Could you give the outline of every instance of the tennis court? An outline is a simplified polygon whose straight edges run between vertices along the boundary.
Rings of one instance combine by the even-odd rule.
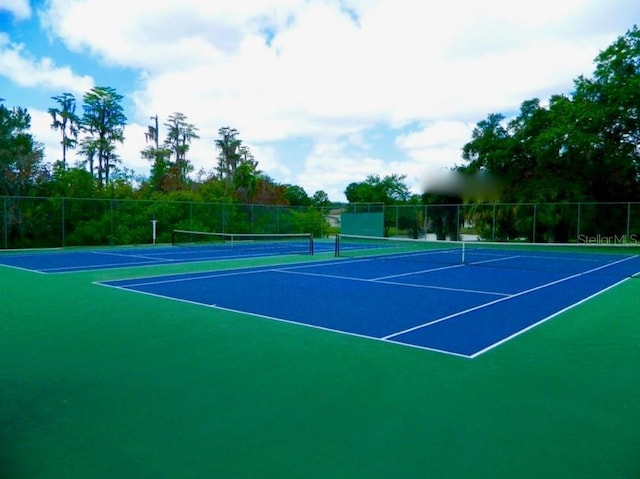
[[[314,250],[313,238],[307,234],[283,234],[261,235],[190,232],[177,230],[174,234],[173,246],[162,245],[141,247],[99,248],[77,251],[51,251],[36,253],[22,253],[0,255],[0,264],[7,266],[45,273],[64,273],[127,267],[152,266],[218,260],[248,259],[279,255],[302,254],[313,254]],[[333,247],[320,244],[319,251]]]
[[[104,248],[95,251],[117,253],[116,262],[82,264],[75,255],[89,250],[0,254],[0,477],[34,479],[140,477],[167,478],[390,478],[535,478],[640,477],[640,348],[640,292],[638,248],[595,249],[499,247],[386,241],[343,236],[339,242],[316,240],[313,254],[260,254],[222,244],[210,248],[228,252],[186,262],[184,253],[206,252],[204,245]]]
[[[597,251],[578,252],[575,247],[524,250],[516,245],[483,245],[469,250],[463,259],[462,243],[426,245],[417,241],[397,241],[364,237],[339,236],[343,250],[339,254],[350,258],[313,264],[250,268],[239,270],[172,275],[107,282],[103,285],[161,297],[395,343],[469,357],[474,357],[640,272],[640,258],[631,248],[618,254]],[[403,310],[403,305],[420,305],[409,313]]]

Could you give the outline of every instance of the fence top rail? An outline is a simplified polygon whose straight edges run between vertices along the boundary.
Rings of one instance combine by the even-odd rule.
[[[372,207],[397,208],[447,207],[508,206],[540,206],[544,205],[555,206],[590,205],[631,205],[635,206],[640,205],[640,201],[615,201],[607,202],[585,201],[583,202],[502,202],[472,203],[413,204],[387,205],[383,203],[332,203],[331,205],[316,207],[321,210],[360,207],[367,205]],[[115,198],[98,198],[55,196],[20,196],[0,195],[1,200],[57,200],[110,202],[155,203],[196,204],[242,207],[298,208],[313,208],[313,206],[287,205],[261,204],[255,203],[230,203],[189,200],[155,199]]]
[[[17,195],[13,196],[5,195],[0,195],[0,200],[38,200],[43,201],[47,200],[68,201],[88,201],[103,202],[154,203],[189,204],[242,207],[277,208],[290,208],[305,209],[314,208],[313,206],[268,204],[252,203],[231,203],[190,200],[156,199],[118,198],[100,198],[78,197],[54,196],[23,196]],[[317,207],[317,209],[336,209],[348,206],[342,203],[337,203],[329,205]]]

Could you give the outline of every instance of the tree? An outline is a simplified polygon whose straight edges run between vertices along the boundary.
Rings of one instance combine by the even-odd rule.
[[[517,203],[530,202],[559,204],[546,209],[536,217],[535,238],[532,238],[532,220],[520,215],[521,208],[513,208],[502,216],[506,220],[497,227],[499,238],[525,236],[535,240],[566,241],[578,225],[569,224],[560,212],[566,202],[590,202],[637,201],[640,195],[640,32],[636,26],[597,56],[594,76],[590,80],[582,76],[575,81],[575,89],[571,96],[552,95],[548,107],[541,106],[538,98],[523,102],[518,115],[507,123],[501,115],[493,114],[477,125],[471,141],[463,147],[463,158],[469,163],[459,170],[468,174],[485,172],[498,177],[504,184],[500,201]],[[601,214],[598,219],[600,226],[609,223],[612,229],[627,219]],[[584,219],[580,226],[583,231],[590,226]],[[476,223],[483,218],[475,217]]]
[[[268,205],[287,205],[287,201],[285,197],[286,191],[286,186],[280,185],[269,176],[258,172],[255,177],[255,184],[253,194],[250,199],[252,203]]]
[[[29,131],[31,127],[31,118],[27,110],[21,107],[7,108],[0,98],[0,195],[26,195],[36,184],[45,172],[42,163],[44,154],[42,145],[36,141]]]
[[[371,185],[366,182],[352,182],[346,187],[344,192],[345,196],[350,203],[357,203],[374,202],[378,200],[374,198],[374,193],[372,189]]]
[[[382,178],[378,175],[373,174],[367,177],[364,182],[349,184],[345,190],[345,195],[350,203],[383,203],[388,205],[393,204],[399,204],[407,201],[412,197],[408,188],[404,181],[407,176],[395,174],[386,176]]]
[[[266,180],[257,169],[258,162],[248,147],[242,144],[242,140],[238,138],[239,132],[235,129],[227,126],[219,129],[220,138],[215,141],[218,152],[218,164],[216,168],[218,179],[224,182],[226,188],[232,189],[236,197],[242,201],[255,201],[254,196],[259,193],[264,197],[275,196],[265,192],[271,188],[271,181]],[[261,193],[256,189],[259,184],[261,188]]]
[[[43,147],[36,141],[29,131],[31,118],[27,110],[20,107],[8,109],[0,98],[0,196],[21,196],[36,193],[42,183],[48,180],[48,171],[42,166],[43,154]],[[31,246],[33,239],[41,235],[41,224],[40,217],[35,214],[37,209],[31,202],[21,202],[15,201],[6,205],[2,220],[5,238],[12,244],[19,245]]]
[[[327,193],[322,190],[317,190],[314,194],[311,200],[313,206],[316,207],[325,207],[331,205],[331,201],[330,201]]]
[[[239,133],[236,129],[227,126],[219,129],[218,132],[221,137],[214,142],[218,150],[218,164],[216,168],[219,179],[229,182],[232,182],[236,170],[241,158],[240,149],[242,142],[238,137]]]
[[[499,175],[506,175],[510,170],[510,163],[512,160],[512,143],[511,138],[504,124],[505,117],[501,114],[489,114],[486,119],[478,122],[472,133],[472,137],[471,141],[464,145],[462,156],[469,163],[463,170],[472,173],[480,171],[487,171]]]
[[[95,196],[95,178],[90,172],[84,169],[71,167],[64,169],[60,163],[54,167],[51,182],[51,192],[52,196],[77,198],[91,198]]]
[[[170,167],[175,170],[177,178],[182,184],[186,183],[188,173],[194,169],[190,162],[186,157],[187,152],[189,151],[192,140],[201,138],[197,135],[198,128],[194,125],[187,122],[187,118],[183,113],[177,112],[169,116],[168,121],[164,124],[167,128],[167,137],[164,144],[166,149],[168,149],[173,157],[173,163]]]
[[[159,134],[158,117],[157,113],[156,115],[149,118],[154,120],[154,124],[148,126],[148,130],[145,134],[145,141],[153,144],[152,148],[159,149]]]
[[[572,96],[552,95],[547,108],[541,106],[538,98],[522,102],[519,115],[505,125],[501,115],[491,115],[474,130],[472,140],[463,147],[463,158],[469,162],[462,170],[467,172],[486,171],[506,179],[506,186],[502,200],[546,202],[565,201],[636,201],[640,193],[640,31],[635,27],[598,55],[593,78],[579,77],[575,82],[575,89]]]
[[[76,106],[76,100],[73,94],[69,93],[64,93],[61,95],[51,97],[59,103],[59,108],[49,108],[48,111],[52,118],[51,128],[55,130],[60,130],[62,137],[61,143],[62,147],[62,168],[66,169],[66,154],[68,149],[72,149],[76,147],[79,130],[79,126],[80,118],[75,114]]]
[[[86,135],[81,141],[81,152],[87,159],[89,166],[89,171],[97,175],[98,183],[101,187],[108,183],[110,172],[120,160],[115,151],[117,143],[124,142],[124,129],[127,120],[121,102],[123,98],[111,87],[95,87],[83,96],[83,114],[81,122],[81,129]]]
[[[151,165],[150,184],[153,191],[169,191],[176,188],[171,188],[168,181],[170,174],[170,162],[171,150],[165,147],[161,147],[159,143],[159,137],[158,116],[156,115],[150,119],[154,120],[154,124],[148,126],[148,130],[145,134],[145,141],[151,143],[141,153],[142,157],[150,161]]]
[[[289,204],[293,206],[307,206],[311,205],[311,200],[303,188],[297,185],[285,185],[286,190],[285,197]]]
[[[234,192],[237,199],[242,202],[248,202],[255,192],[257,175],[253,165],[247,162],[242,162],[237,168],[233,177]]]
[[[574,101],[581,130],[590,140],[590,147],[583,160],[590,177],[593,198],[598,201],[616,201],[637,200],[640,195],[640,30],[635,26],[624,35],[620,37],[596,57],[596,66],[592,80],[581,76],[575,83]]]
[[[469,175],[468,182],[457,192],[460,198],[477,200],[479,195],[474,181],[479,178],[479,174],[487,173],[487,178],[499,178],[506,181],[506,187],[502,192],[502,202],[536,202],[575,201],[581,197],[580,185],[572,185],[563,153],[568,125],[557,113],[563,105],[563,97],[552,97],[549,109],[541,107],[538,99],[529,100],[522,103],[519,114],[509,122],[504,122],[502,115],[492,114],[486,120],[479,123],[473,133],[473,139],[463,147],[463,157],[470,164],[460,170]],[[566,182],[565,188],[560,186]]]
[[[459,170],[464,174],[458,177],[463,186],[456,191],[445,192],[451,200],[481,203],[488,198],[499,199],[504,203],[553,203],[579,201],[584,197],[584,182],[575,181],[577,162],[571,160],[567,147],[568,135],[571,130],[568,120],[569,105],[565,96],[553,96],[547,108],[542,107],[538,98],[522,102],[519,114],[508,122],[502,115],[493,114],[478,124],[472,135],[472,140],[463,147],[463,158],[470,163]],[[553,220],[554,212],[548,209],[548,218],[537,217],[536,239],[532,237],[533,227],[531,211],[525,207],[501,207],[495,219],[493,211],[478,207],[469,209],[469,220],[484,234],[491,231],[491,239],[505,239],[517,237],[527,237],[531,240],[558,238],[568,239],[568,225]],[[489,180],[495,183],[496,189],[492,191],[477,182],[482,179]],[[490,219],[498,224],[489,226],[484,224]],[[456,224],[449,220],[448,225]]]

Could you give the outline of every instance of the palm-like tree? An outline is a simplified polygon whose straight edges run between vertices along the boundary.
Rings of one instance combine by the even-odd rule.
[[[83,116],[81,122],[82,130],[86,135],[82,141],[82,151],[89,162],[89,167],[95,166],[99,186],[105,186],[109,181],[110,171],[120,159],[115,152],[116,144],[124,142],[124,130],[127,119],[121,104],[122,98],[113,87],[95,87],[83,96]],[[93,164],[96,160],[98,165]]]
[[[148,130],[145,134],[145,142],[151,142],[154,146],[157,151],[159,148],[159,133],[158,118],[157,114],[149,119],[154,120],[154,125],[149,125]]]
[[[230,183],[233,179],[237,168],[242,158],[240,150],[243,141],[238,138],[239,133],[236,129],[227,126],[219,129],[220,138],[214,141],[219,152],[218,157],[218,165],[216,169],[218,172],[219,178],[225,180]]]
[[[61,146],[62,144],[62,168],[66,170],[66,157],[67,149],[72,149],[76,147],[78,142],[77,138],[78,136],[80,118],[75,114],[76,104],[76,100],[73,94],[69,93],[64,93],[61,95],[51,97],[59,103],[59,108],[49,108],[48,111],[52,118],[51,128],[55,130],[60,130],[62,135]]]
[[[187,178],[187,174],[194,168],[186,157],[187,152],[189,151],[192,140],[201,138],[197,133],[198,129],[194,124],[188,123],[186,115],[176,112],[168,117],[168,121],[164,124],[167,128],[167,137],[165,141],[165,147],[171,151],[175,159],[174,165],[177,171],[180,181],[184,183]],[[150,130],[150,134],[154,133]]]

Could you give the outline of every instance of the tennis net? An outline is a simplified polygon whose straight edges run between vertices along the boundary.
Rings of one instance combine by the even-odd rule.
[[[508,242],[421,240],[401,238],[375,237],[340,234],[336,236],[335,255],[339,257],[406,261],[453,265],[481,266],[495,268],[573,273],[579,273],[616,266],[616,271],[621,271],[623,276],[640,277],[640,243],[606,244],[579,243],[575,244]]]
[[[176,246],[210,248],[232,248],[242,251],[250,251],[268,255],[291,254],[314,254],[314,243],[312,234],[240,234],[178,230],[172,230],[172,244]]]

